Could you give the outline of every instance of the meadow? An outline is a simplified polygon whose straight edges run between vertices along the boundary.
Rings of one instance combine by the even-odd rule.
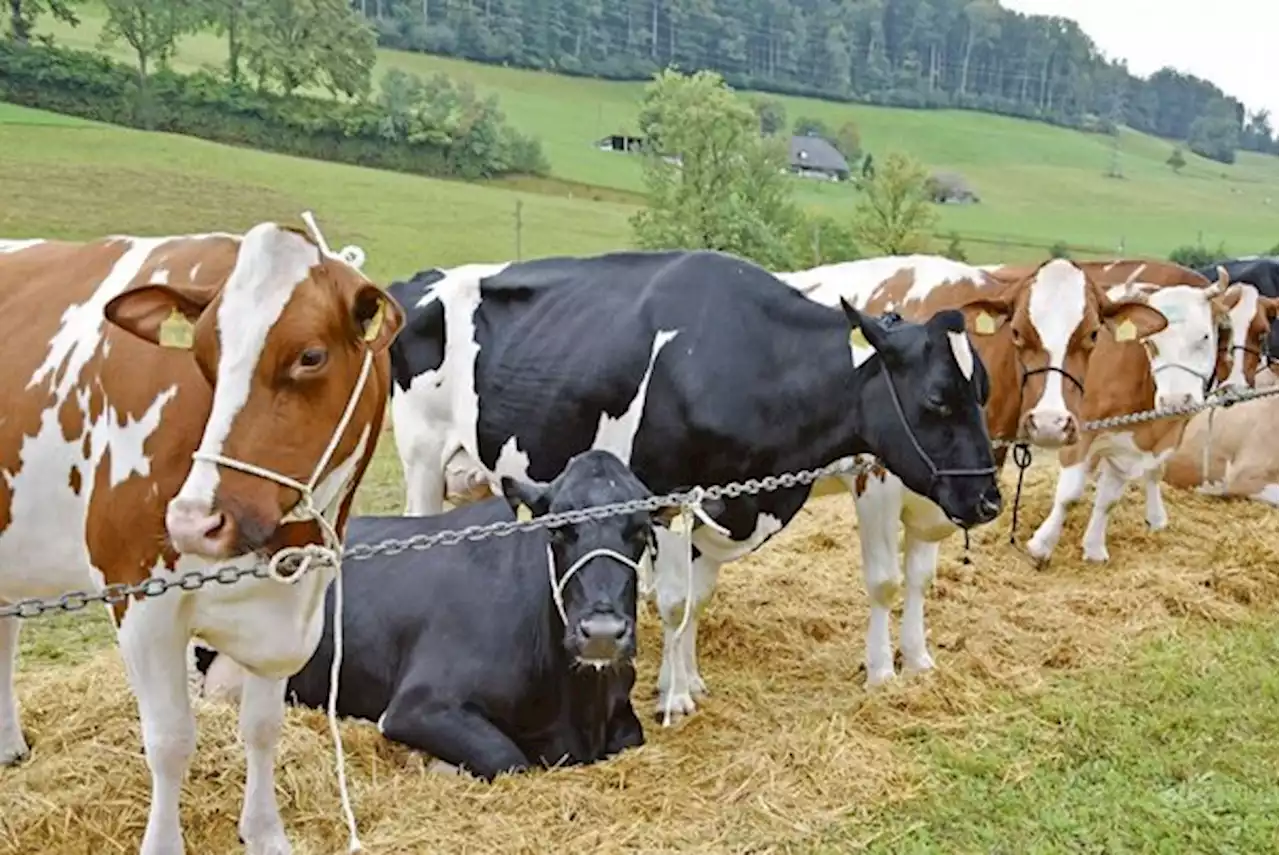
[[[861,688],[865,612],[852,510],[843,496],[815,499],[791,528],[756,556],[726,568],[698,645],[714,693],[698,716],[666,732],[648,718],[659,650],[656,618],[644,614],[636,701],[646,716],[647,746],[607,764],[484,785],[425,774],[415,759],[387,746],[368,726],[344,726],[357,816],[370,852],[473,851],[630,851],[840,853],[1275,852],[1277,772],[1276,511],[1166,490],[1173,525],[1160,535],[1146,532],[1137,490],[1113,515],[1111,565],[1085,565],[1078,556],[1085,511],[1074,513],[1053,566],[1035,573],[1007,543],[1011,510],[974,537],[974,565],[960,565],[958,543],[947,543],[928,613],[939,672],[872,694]],[[0,105],[0,235],[65,237],[236,228],[313,209],[332,244],[364,246],[371,275],[383,282],[426,266],[513,257],[515,202],[522,202],[524,256],[597,251],[625,244],[627,204],[404,176],[238,149],[186,138],[131,131]],[[0,853],[131,851],[145,822],[147,779],[132,705],[104,618],[87,613],[25,625],[18,687],[36,754],[0,786]],[[322,716],[293,710],[283,747],[282,808],[300,855],[335,851],[343,838]],[[184,818],[197,851],[234,851],[243,763],[230,710],[201,707],[201,745],[186,791]],[[403,506],[399,466],[388,429],[357,500],[361,512],[396,512]],[[1024,496],[1022,539],[1049,508],[1053,463],[1041,455]]]
[[[803,98],[781,97],[791,121],[803,115],[818,118],[834,128],[851,119],[858,124],[865,148],[877,157],[895,149],[910,153],[935,170],[959,170],[983,198],[980,205],[942,207],[938,235],[959,231],[972,261],[1034,260],[1058,240],[1076,248],[1075,256],[1122,254],[1165,257],[1175,246],[1200,243],[1236,254],[1266,252],[1277,240],[1277,158],[1242,151],[1230,167],[1185,152],[1188,165],[1177,175],[1165,163],[1174,144],[1124,129],[1119,138],[1121,180],[1104,176],[1112,164],[1112,138],[1022,120],[964,111],[921,111],[835,103]],[[579,78],[486,65],[416,53],[380,49],[375,77],[392,68],[423,74],[442,72],[496,96],[517,128],[541,138],[556,180],[515,181],[516,188],[543,194],[639,202],[640,169],[633,156],[596,150],[593,142],[611,133],[634,132],[643,84]],[[183,38],[172,64],[179,71],[223,67],[226,44],[209,32]],[[851,211],[856,197],[849,187],[796,178],[798,199],[807,206],[841,217]],[[67,46],[95,50],[103,21],[102,12],[90,5],[80,14],[84,22],[77,28],[46,21],[42,29]],[[119,60],[130,61],[128,49],[117,46],[108,51]]]

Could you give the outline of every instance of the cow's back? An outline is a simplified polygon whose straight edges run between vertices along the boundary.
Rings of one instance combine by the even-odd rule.
[[[7,404],[0,426],[0,586],[0,597],[45,596],[100,580],[91,568],[101,568],[107,559],[149,574],[163,539],[164,507],[189,469],[189,452],[164,460],[165,450],[174,448],[160,434],[187,438],[194,449],[207,415],[210,391],[187,351],[157,348],[108,323],[103,312],[109,299],[133,286],[157,283],[220,286],[235,262],[236,239],[217,236],[200,238],[110,239],[89,243],[39,242],[0,252],[0,354],[6,369],[0,376],[0,396]],[[155,532],[137,526],[155,525]]]
[[[1280,477],[1280,444],[1276,441],[1280,430],[1280,398],[1272,396],[1238,403],[1230,407],[1199,412],[1189,423],[1177,450],[1168,463],[1164,477],[1167,483],[1183,488],[1195,488],[1205,483],[1222,486],[1236,494],[1252,496],[1269,484],[1274,485]]]

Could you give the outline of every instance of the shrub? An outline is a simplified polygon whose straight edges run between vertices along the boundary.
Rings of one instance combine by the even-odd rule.
[[[1201,245],[1184,245],[1176,248],[1169,254],[1169,260],[1184,267],[1197,268],[1208,266],[1218,260],[1226,257],[1225,247],[1220,243],[1216,250],[1212,250]]]
[[[378,102],[348,102],[295,95],[276,95],[225,81],[204,71],[185,76],[164,69],[149,77],[143,99],[136,70],[94,53],[0,42],[0,100],[125,126],[143,127],[287,154],[426,175],[476,178],[516,172],[543,173],[548,169],[539,144],[510,128],[493,98],[482,101],[442,76],[431,80],[428,91],[447,105],[442,113],[424,109],[421,99],[427,85],[415,78],[399,82],[410,97],[402,103],[388,100],[386,79]]]

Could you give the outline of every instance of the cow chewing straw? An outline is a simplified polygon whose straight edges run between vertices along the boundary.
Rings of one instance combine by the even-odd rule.
[[[866,598],[848,560],[855,552],[852,503],[842,495],[813,500],[791,527],[753,557],[727,567],[698,637],[713,695],[693,718],[665,732],[650,715],[661,631],[651,610],[642,616],[637,704],[646,725],[646,746],[594,767],[500,778],[494,785],[429,772],[426,761],[382,739],[372,725],[343,722],[352,795],[359,806],[362,842],[369,853],[717,852],[762,851],[802,841],[851,847],[857,820],[924,785],[907,740],[923,732],[963,734],[1001,726],[1013,713],[995,697],[1034,693],[1057,673],[1115,662],[1137,641],[1175,628],[1180,621],[1227,623],[1275,611],[1277,602],[1277,514],[1260,504],[1222,501],[1166,487],[1171,528],[1155,535],[1146,530],[1139,490],[1113,509],[1109,566],[1084,565],[1077,549],[1089,508],[1077,506],[1052,566],[1040,573],[1007,545],[1010,508],[994,523],[973,532],[972,567],[961,566],[962,537],[947,541],[929,611],[939,670],[868,695],[862,687]],[[38,852],[62,855],[136,851],[146,819],[148,780],[133,701],[116,651],[104,650],[73,666],[26,668],[17,680],[34,754],[23,766],[0,773],[0,853]],[[280,807],[297,855],[335,853],[345,841],[324,713],[289,709],[279,760]],[[245,770],[232,708],[197,700],[201,742],[184,791],[183,819],[191,852],[240,852],[235,831]],[[1023,519],[1041,519],[1050,505],[1056,466],[1042,453],[1028,473]],[[28,627],[23,641],[34,644],[45,628]],[[1010,496],[1014,472],[1002,476]]]

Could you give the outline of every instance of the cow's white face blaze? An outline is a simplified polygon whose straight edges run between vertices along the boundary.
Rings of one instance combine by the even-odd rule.
[[[212,404],[198,450],[200,457],[227,458],[307,483],[339,423],[358,382],[367,347],[373,354],[387,347],[403,323],[399,306],[346,262],[323,254],[305,234],[267,222],[246,232],[231,275],[216,293],[196,294],[166,285],[151,285],[123,294],[108,307],[108,319],[144,339],[165,345],[164,323],[188,323],[190,349],[202,372],[214,386]],[[277,535],[284,516],[301,498],[297,491],[267,478],[197,458],[166,513],[166,530],[177,551],[220,560],[267,547]],[[384,384],[371,377],[316,492],[322,502],[340,496],[370,438],[369,429],[385,394]]]
[[[1221,357],[1217,377],[1223,389],[1242,390],[1255,385],[1265,366],[1262,359],[1271,322],[1277,315],[1277,299],[1261,296],[1255,287],[1246,283],[1237,283],[1241,289],[1239,298],[1228,314],[1230,322],[1230,338],[1219,342]]]

